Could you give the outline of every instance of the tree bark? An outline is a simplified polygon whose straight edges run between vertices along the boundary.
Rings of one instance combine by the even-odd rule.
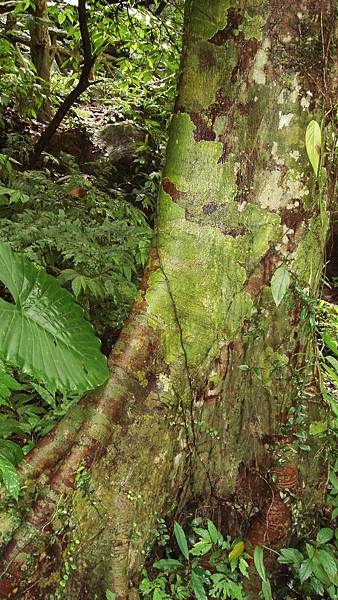
[[[51,110],[49,98],[50,94],[50,72],[51,68],[50,45],[50,41],[48,23],[48,9],[46,0],[36,0],[32,26],[31,31],[31,42],[30,46],[31,52],[31,58],[36,70],[38,76],[43,83],[43,91],[46,97],[39,111],[39,116],[40,120],[49,122],[51,115]]]
[[[178,97],[172,122],[158,210],[154,246],[141,291],[142,299],[136,302],[110,357],[110,380],[104,388],[93,392],[30,453],[22,467],[22,478],[26,483],[25,498],[4,516],[1,594],[26,600],[47,598],[49,594],[70,599],[103,599],[108,588],[120,599],[137,598],[138,575],[144,559],[143,548],[158,517],[179,515],[190,506],[206,513],[232,535],[245,532],[253,547],[263,541],[277,547],[289,534],[290,513],[279,500],[280,489],[289,488],[300,493],[299,479],[311,489],[320,484],[315,461],[311,464],[311,477],[304,457],[293,450],[295,428],[286,411],[303,400],[310,414],[321,406],[312,402],[313,344],[302,310],[305,292],[312,297],[317,293],[322,271],[330,203],[333,196],[330,145],[331,134],[330,45],[334,15],[334,3],[309,0],[289,0],[282,6],[275,0],[228,3],[224,0],[187,0],[184,47]],[[314,175],[305,150],[305,130],[311,118],[321,122],[325,138],[318,180]],[[288,271],[291,282],[287,296],[276,306],[271,293],[271,278],[281,265]]]

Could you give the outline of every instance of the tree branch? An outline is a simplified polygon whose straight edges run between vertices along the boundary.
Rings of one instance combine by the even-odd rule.
[[[77,100],[88,87],[91,83],[89,79],[91,71],[95,63],[97,56],[92,54],[92,50],[90,36],[88,26],[88,17],[85,0],[78,0],[78,6],[79,22],[83,48],[83,66],[77,86],[68,94],[45,130],[43,131],[36,144],[30,162],[30,166],[35,166],[42,153],[47,147],[50,141],[64,118],[68,113],[70,109]]]
[[[92,52],[90,36],[88,27],[88,23],[86,7],[86,0],[78,0],[78,5],[79,23],[82,41],[83,47],[84,65],[85,65],[92,60]]]

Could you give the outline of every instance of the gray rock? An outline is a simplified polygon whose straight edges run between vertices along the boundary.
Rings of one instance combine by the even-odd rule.
[[[106,157],[114,163],[122,160],[127,162],[132,161],[136,154],[135,145],[145,140],[145,132],[131,123],[127,122],[122,122],[105,125],[99,128],[95,132],[93,142],[99,147],[100,147]]]

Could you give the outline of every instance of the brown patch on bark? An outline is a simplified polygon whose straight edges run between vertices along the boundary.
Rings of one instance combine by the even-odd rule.
[[[218,161],[218,164],[225,164],[227,155],[228,153],[228,148],[227,144],[225,140],[225,135],[221,135],[219,138],[219,140],[222,144],[223,145],[223,149],[222,154]]]
[[[246,40],[241,34],[238,38],[238,45],[239,59],[237,64],[233,69],[231,76],[231,83],[235,83],[238,79],[243,77],[249,70],[256,55],[257,51],[259,47],[259,42],[254,40]]]
[[[228,230],[226,229],[221,232],[226,236],[228,235],[234,238],[245,235],[246,231],[247,231],[245,227],[241,227],[238,229],[230,229]]]
[[[222,349],[219,356],[214,360],[211,370],[217,372],[217,383],[208,381],[207,380],[205,384],[205,388],[203,392],[202,399],[204,403],[215,403],[220,397],[222,391],[223,385],[224,380],[227,374],[233,349],[233,345],[229,344]]]
[[[241,102],[237,103],[237,107],[241,115],[248,116],[255,106],[255,102],[252,100],[247,103],[243,103]]]
[[[185,193],[178,190],[173,182],[171,182],[168,178],[164,178],[162,185],[163,190],[172,198],[173,202],[177,202],[181,197],[185,195]]]
[[[280,211],[281,223],[286,225],[290,229],[295,231],[311,216],[310,212],[305,210],[303,205],[301,204],[295,208],[289,209],[283,207]]]
[[[209,42],[215,45],[220,46],[225,46],[229,38],[233,36],[233,30],[238,28],[242,21],[242,17],[239,10],[233,8],[229,8],[227,15],[227,24],[225,28],[217,32],[213,37],[209,39]]]
[[[207,114],[212,120],[213,125],[217,116],[223,116],[227,114],[230,109],[233,105],[231,101],[228,96],[224,95],[220,89],[216,96],[216,102],[212,104],[208,107]]]
[[[195,141],[198,142],[203,140],[206,141],[215,141],[216,135],[212,128],[206,121],[203,114],[199,114],[195,112],[191,112],[190,115],[191,121],[195,124],[194,137]]]
[[[263,507],[255,516],[252,520],[249,530],[246,537],[250,553],[258,546],[267,545],[276,548],[281,547],[288,537],[290,533],[291,525],[291,504],[283,502],[279,491],[286,490],[296,491],[298,484],[298,468],[295,464],[287,463],[282,465],[272,466],[269,470],[269,475],[275,476],[276,480],[270,485],[266,479],[266,487],[265,494],[268,498]],[[261,498],[265,496],[261,494]]]
[[[241,167],[237,173],[236,179],[237,187],[238,191],[235,197],[235,201],[242,203],[245,201],[249,201],[251,194],[250,186],[253,180],[255,168],[255,163],[257,156],[257,150],[255,147],[246,157],[245,161],[243,161]]]
[[[256,299],[259,295],[264,285],[271,280],[272,275],[274,272],[277,264],[279,260],[279,257],[274,248],[270,248],[261,260],[258,273],[251,276],[247,281],[245,285],[245,290],[250,294],[253,299]]]
[[[211,202],[203,206],[203,213],[208,215],[214,213],[220,206],[220,205],[214,202]]]
[[[199,60],[200,66],[203,70],[207,70],[211,68],[216,66],[216,60],[214,54],[213,49],[205,45],[203,45],[203,46],[199,48]]]

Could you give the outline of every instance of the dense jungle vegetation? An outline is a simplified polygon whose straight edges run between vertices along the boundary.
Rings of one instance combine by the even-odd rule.
[[[85,393],[106,382],[108,375],[107,358],[128,316],[132,303],[140,298],[139,287],[151,250],[158,195],[170,121],[174,104],[181,52],[184,0],[96,0],[88,1],[2,0],[0,4],[0,443],[0,475],[5,505],[15,504],[23,493],[19,463]],[[336,455],[338,412],[338,315],[337,304],[338,270],[335,257],[337,228],[333,223],[327,251],[327,268],[318,300],[306,289],[296,290],[303,302],[301,316],[315,349],[315,381],[290,409],[284,425],[287,436],[292,429],[294,451],[308,452],[315,438],[328,476],[320,514],[309,514],[293,492],[285,495],[285,502],[293,501],[293,529],[289,547],[274,551],[281,569],[269,578],[263,555],[269,550],[258,545],[253,558],[259,580],[259,594],[264,598],[337,598],[338,584],[337,574],[338,462]],[[178,523],[159,519],[152,543],[146,551],[147,563],[140,585],[141,598],[156,600],[194,598],[222,598],[245,599],[248,572],[252,559],[241,538],[224,535],[213,523],[213,515],[189,514],[185,518],[186,533]],[[326,417],[308,423],[306,405],[314,388],[319,389]],[[271,287],[277,307],[288,292],[289,277],[280,271]],[[106,599],[113,600],[116,595],[107,589]],[[54,597],[63,599],[62,585]],[[259,367],[251,376],[262,378]],[[80,472],[79,485],[86,485]]]
[[[156,201],[170,117],[175,93],[180,49],[183,6],[179,2],[164,8],[153,3],[149,8],[143,3],[90,3],[84,15],[91,42],[92,64],[85,90],[71,106],[57,131],[38,158],[31,162],[37,142],[46,129],[51,116],[66,102],[68,93],[77,86],[83,67],[83,43],[76,2],[55,2],[46,4],[23,1],[1,3],[1,186],[0,231],[2,254],[1,292],[4,299],[13,301],[14,292],[5,274],[6,262],[11,260],[13,286],[28,263],[14,267],[16,258],[8,253],[8,247],[24,256],[35,269],[53,276],[44,284],[57,287],[56,281],[70,293],[61,298],[70,304],[72,299],[84,310],[73,312],[80,325],[88,318],[100,340],[102,352],[107,356],[137,295],[140,278],[148,259]],[[66,385],[63,372],[58,375],[48,373],[52,343],[47,337],[38,341],[44,365],[40,368],[31,352],[31,339],[20,340],[22,323],[17,322],[18,330],[13,334],[14,354],[9,355],[6,331],[2,332],[2,400],[1,433],[6,439],[7,459],[28,452],[40,436],[44,435],[91,384],[75,380],[74,372]],[[93,370],[94,384],[102,383],[106,377],[105,359],[99,356],[99,342],[95,343],[87,326],[90,349],[84,360],[89,371]],[[42,74],[39,64],[34,64],[34,37],[47,35],[47,66]],[[14,497],[20,492],[14,470],[7,471],[3,462],[4,479]],[[62,324],[50,306],[51,313],[44,316],[52,320],[62,336],[69,326],[66,317]],[[97,353],[98,375],[91,355],[91,350]],[[45,302],[52,302],[51,290],[46,289]],[[24,290],[19,290],[15,301],[19,306]],[[39,335],[37,331],[29,330],[26,335]]]

